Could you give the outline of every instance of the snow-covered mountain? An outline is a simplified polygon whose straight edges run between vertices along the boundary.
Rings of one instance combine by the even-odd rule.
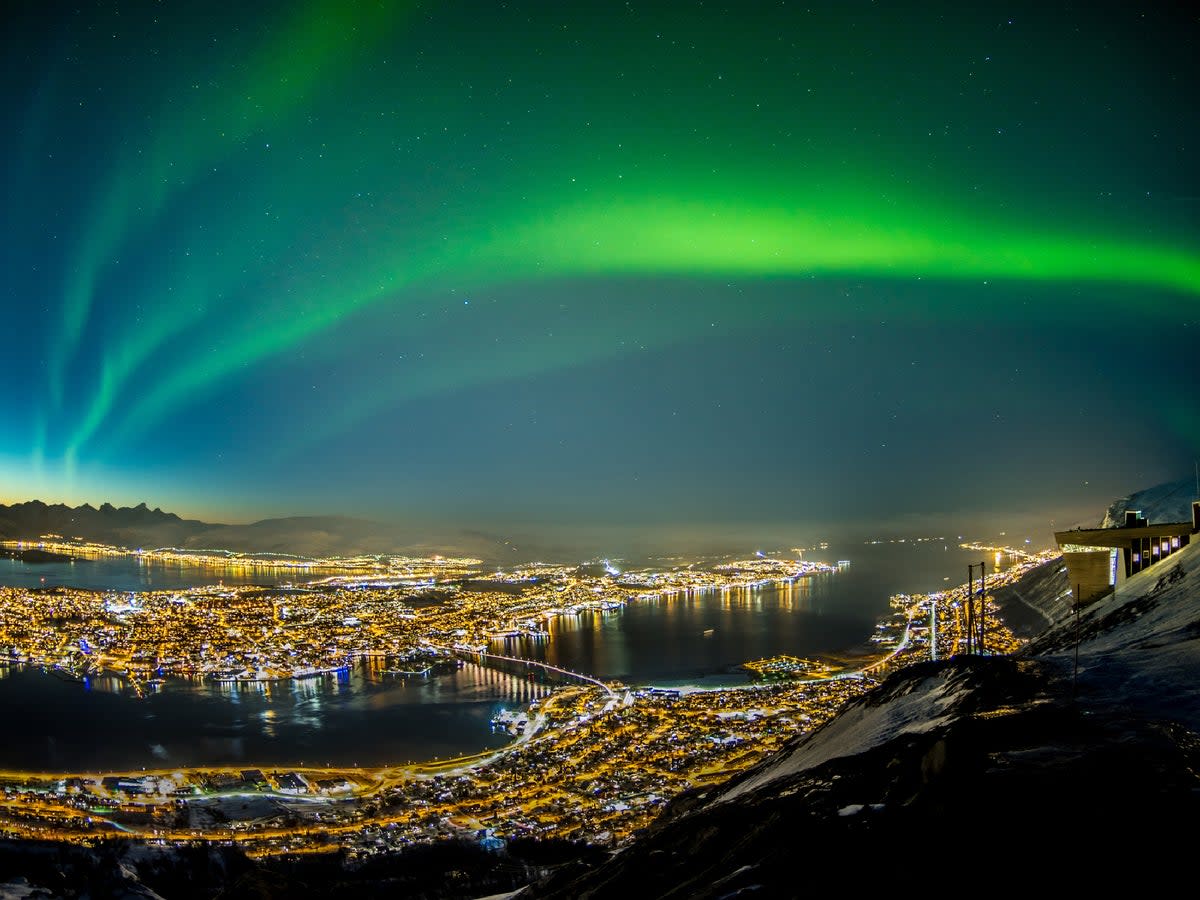
[[[1113,501],[1106,511],[1100,527],[1111,527],[1124,525],[1126,510],[1138,510],[1152,523],[1185,522],[1192,520],[1191,503],[1197,499],[1196,491],[1197,487],[1195,479],[1184,479],[1165,483],[1141,490]]]

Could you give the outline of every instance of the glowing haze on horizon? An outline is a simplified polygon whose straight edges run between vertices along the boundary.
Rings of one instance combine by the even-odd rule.
[[[137,502],[216,520],[323,511],[445,525],[518,523],[528,529],[785,527],[795,522],[1044,516],[1187,472],[1200,440],[1194,390],[1200,268],[1195,146],[1196,21],[1161,10],[1021,4],[962,10],[961,3],[885,9],[853,1],[810,10],[774,6],[743,14],[706,5],[345,3],[323,0],[218,10],[205,3],[17,7],[5,36],[5,229],[5,414],[0,422],[0,499]]]

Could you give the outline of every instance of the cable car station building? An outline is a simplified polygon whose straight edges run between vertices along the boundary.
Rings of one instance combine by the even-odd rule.
[[[1055,537],[1064,558],[1072,591],[1078,604],[1090,603],[1113,592],[1118,582],[1159,563],[1189,543],[1192,536],[1200,533],[1200,500],[1192,503],[1192,522],[1151,524],[1137,511],[1127,511],[1124,526],[1092,529],[1078,529],[1056,533]]]

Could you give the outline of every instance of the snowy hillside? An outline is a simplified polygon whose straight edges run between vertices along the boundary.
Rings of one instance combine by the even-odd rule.
[[[1079,635],[1079,673],[1075,688],[1078,700],[1098,709],[1126,708],[1170,719],[1200,733],[1200,551],[1200,541],[1182,550],[1167,562],[1132,577],[1119,592],[1081,613],[1078,624],[1069,614],[1030,645],[1020,656],[1037,658],[1058,679],[1074,673],[1075,636]],[[905,678],[903,691],[883,689],[882,693],[852,705],[788,754],[776,756],[745,778],[737,780],[718,796],[724,803],[768,786],[777,779],[806,771],[834,758],[860,754],[905,735],[929,732],[949,722],[978,700],[972,692],[971,670],[947,665],[929,672],[917,683]]]
[[[875,698],[876,702],[853,704],[791,753],[777,755],[755,770],[750,777],[738,780],[718,795],[721,802],[728,802],[769,786],[778,779],[802,773],[833,759],[859,754],[902,736],[929,732],[946,723],[959,712],[959,704],[968,696],[969,673],[942,667],[918,682],[906,682],[903,690],[888,692]]]
[[[1151,860],[1156,877],[1191,874],[1191,855],[1172,851],[1188,840],[1200,806],[1200,542],[1122,584],[1119,591],[1078,616],[1067,615],[1015,657],[960,657],[903,669],[813,734],[799,738],[775,756],[723,785],[678,798],[646,835],[594,871],[549,879],[522,892],[521,897],[626,898],[633,896],[709,898],[800,896],[816,888],[894,883],[919,851],[937,882],[989,872],[1011,884],[1105,887],[1133,859]],[[1102,839],[1106,858],[1082,867],[1071,862],[1075,850],[1085,855]]]
[[[1083,610],[1077,623],[1070,615],[1027,647],[1026,653],[1054,660],[1063,668],[1073,663],[1077,635],[1079,646],[1078,689],[1081,699],[1096,707],[1137,709],[1140,714],[1174,720],[1194,731],[1200,731],[1200,589],[1200,542],[1196,542],[1154,567],[1131,577],[1116,593]]]

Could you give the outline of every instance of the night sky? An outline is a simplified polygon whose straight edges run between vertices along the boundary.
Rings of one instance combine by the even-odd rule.
[[[684,543],[699,534],[791,539],[839,527],[978,528],[1097,515],[1112,496],[1190,472],[1200,444],[1197,353],[1200,238],[1196,99],[1199,21],[1162,4],[772,3],[95,3],[6,5],[3,33],[3,324],[0,500],[137,501],[220,522],[308,512],[359,515],[440,531],[463,527],[580,536],[626,530]]]

